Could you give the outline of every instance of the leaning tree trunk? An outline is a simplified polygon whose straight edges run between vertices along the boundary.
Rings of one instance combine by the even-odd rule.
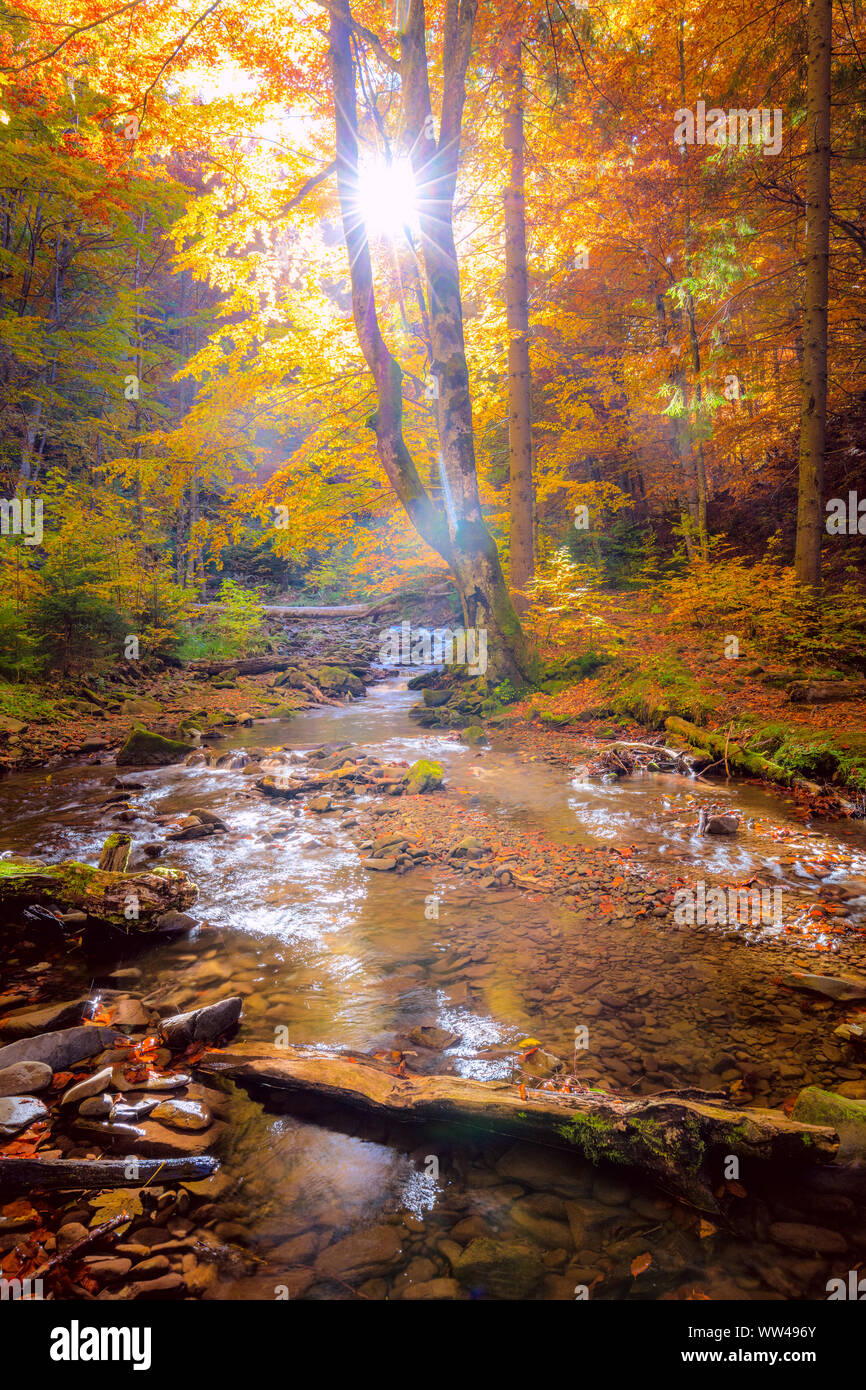
[[[496,545],[484,521],[478,493],[469,376],[463,331],[462,304],[452,217],[467,69],[477,0],[450,0],[446,6],[445,67],[440,138],[438,144],[430,129],[432,117],[428,78],[423,0],[412,0],[405,33],[401,34],[401,59],[393,65],[401,75],[403,136],[409,148],[420,196],[419,210],[427,284],[431,348],[430,377],[435,384],[444,512],[440,511],[425,488],[404,440],[402,417],[402,371],[383,338],[379,324],[369,244],[358,196],[358,125],[349,0],[335,0],[330,7],[329,57],[335,108],[337,187],[351,275],[353,316],[359,343],[376,387],[377,408],[370,421],[383,469],[419,535],[447,562],[457,583],[469,626],[487,629],[487,657],[491,675],[521,680],[530,673],[530,658],[525,638],[506,585]]]
[[[504,129],[504,145],[509,158],[508,179],[504,193],[506,310],[508,333],[509,456],[510,472],[510,576],[512,589],[519,591],[514,601],[518,612],[524,613],[528,606],[525,590],[534,573],[534,505],[527,253],[525,214],[524,124],[524,90],[520,32],[516,32],[508,38],[503,74],[506,107]]]
[[[808,19],[807,135],[805,286],[797,531],[795,565],[797,580],[816,589],[821,582],[821,549],[823,530],[823,482],[826,445],[831,126],[830,109],[832,24],[832,0],[810,0]]]

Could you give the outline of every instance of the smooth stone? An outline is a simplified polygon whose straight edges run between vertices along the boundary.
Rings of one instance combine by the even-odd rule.
[[[368,1277],[385,1272],[396,1262],[402,1250],[402,1237],[398,1227],[381,1225],[350,1234],[321,1252],[315,1263],[316,1272],[322,1277],[335,1276],[342,1278],[363,1274]]]
[[[30,1038],[68,1023],[80,1022],[88,1002],[87,995],[76,999],[45,1005],[16,1010],[6,1016],[0,1023],[0,1035],[11,1039]]]
[[[789,987],[818,993],[835,1000],[846,1001],[866,999],[866,978],[853,976],[839,977],[826,976],[802,971],[792,971],[782,976],[782,984]]]
[[[152,1112],[152,1119],[173,1129],[189,1131],[200,1131],[209,1127],[213,1118],[211,1111],[206,1105],[192,1100],[172,1099],[160,1102]]]
[[[83,1100],[78,1107],[78,1114],[84,1118],[105,1118],[111,1113],[112,1105],[112,1098],[107,1092],[100,1095],[91,1096]]]
[[[68,1087],[60,1101],[60,1105],[74,1104],[104,1092],[113,1085],[113,1072],[111,1067],[107,1067],[100,1070],[89,1077]]]
[[[23,1061],[0,1070],[0,1097],[34,1093],[45,1089],[51,1082],[53,1074],[51,1068],[42,1062],[32,1061]]]
[[[49,1111],[42,1101],[30,1096],[8,1096],[0,1099],[0,1136],[11,1137],[38,1120],[47,1119]]]
[[[45,1033],[0,1047],[0,1069],[22,1061],[39,1061],[50,1067],[53,1072],[67,1069],[79,1062],[93,1056],[112,1046],[115,1039],[122,1036],[112,1026],[81,1026]]]
[[[212,1004],[164,1019],[159,1023],[159,1033],[167,1045],[174,1049],[181,1049],[197,1042],[210,1042],[236,1025],[241,1015],[243,1001],[240,996],[231,996]]]

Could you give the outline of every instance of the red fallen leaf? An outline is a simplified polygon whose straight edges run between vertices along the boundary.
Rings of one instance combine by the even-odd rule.
[[[352,1056],[349,1056],[345,1058],[345,1060],[351,1063],[356,1063],[356,1059]]]
[[[630,1271],[633,1277],[637,1277],[648,1269],[652,1263],[652,1257],[649,1253],[645,1253],[636,1257],[632,1262],[630,1267]]]
[[[725,1186],[728,1192],[740,1198],[744,1198],[748,1195],[746,1189],[739,1181],[733,1180],[727,1180]]]
[[[526,1101],[527,1096],[526,1091],[526,1087],[524,1083],[519,1084],[519,1093],[521,1100]]]
[[[798,1098],[798,1094],[793,1094],[783,1099],[781,1103],[781,1107],[785,1114],[789,1116],[791,1115]]]
[[[72,1081],[74,1073],[66,1071],[54,1073],[51,1084],[52,1089],[60,1089],[65,1087]]]

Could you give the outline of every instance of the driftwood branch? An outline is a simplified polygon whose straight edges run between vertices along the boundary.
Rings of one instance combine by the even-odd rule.
[[[146,1186],[158,1172],[160,1184],[200,1180],[213,1175],[219,1167],[219,1161],[210,1155],[189,1158],[137,1159],[136,1179],[128,1177],[130,1162],[128,1158],[85,1160],[34,1158],[0,1158],[0,1193],[32,1192],[37,1190],[68,1191],[103,1190],[113,1188],[135,1188]]]

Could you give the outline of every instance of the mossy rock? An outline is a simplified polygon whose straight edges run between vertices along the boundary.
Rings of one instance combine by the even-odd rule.
[[[461,734],[461,738],[463,742],[471,746],[475,746],[490,742],[482,725],[471,725],[463,730]]]
[[[280,703],[271,708],[270,712],[271,716],[283,720],[288,720],[294,718],[297,713],[295,707],[284,703]]]
[[[413,764],[404,778],[406,785],[406,794],[411,795],[419,794],[439,789],[443,783],[443,771],[442,766],[431,761],[420,759]]]
[[[193,750],[193,744],[184,741],[169,739],[145,729],[134,729],[118,753],[116,761],[118,766],[164,766],[183,761],[187,754]]]
[[[449,689],[439,689],[423,688],[422,697],[424,705],[428,707],[435,708],[447,704],[453,692]]]
[[[570,724],[572,720],[572,715],[565,713],[558,713],[550,711],[541,711],[538,716],[541,723],[546,725],[560,727]]]
[[[362,681],[352,673],[342,667],[336,666],[322,666],[313,673],[313,680],[320,690],[330,695],[350,693],[357,695],[366,692]]]
[[[805,1124],[827,1126],[837,1131],[840,1139],[839,1160],[843,1162],[857,1160],[861,1162],[866,1160],[866,1101],[851,1099],[811,1085],[800,1092],[791,1114],[793,1119]]]
[[[133,719],[146,718],[161,715],[162,707],[157,700],[147,697],[135,697],[122,700],[120,711],[123,716]]]

